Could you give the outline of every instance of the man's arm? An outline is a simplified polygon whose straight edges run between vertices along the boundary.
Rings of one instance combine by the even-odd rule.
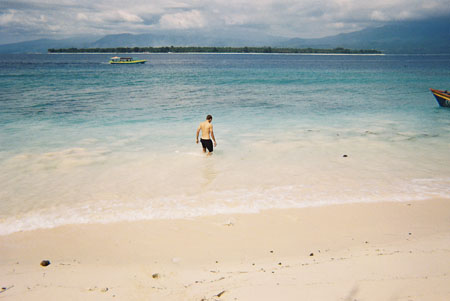
[[[197,145],[199,141],[198,139],[201,128],[200,126],[199,126],[196,133],[196,141]]]
[[[214,147],[218,146],[217,145],[214,134],[213,130],[213,126],[211,124],[211,133],[210,131],[212,139],[214,142]]]

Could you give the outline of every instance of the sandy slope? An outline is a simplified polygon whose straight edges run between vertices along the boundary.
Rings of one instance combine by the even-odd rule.
[[[8,289],[0,291],[0,299],[9,300],[250,300],[450,300],[450,200],[431,200],[419,202],[397,203],[350,204],[314,208],[264,211],[259,214],[203,217],[190,220],[170,220],[94,225],[67,226],[54,229],[25,232],[0,237],[0,286]],[[51,260],[51,265],[42,268],[39,263],[44,259]]]

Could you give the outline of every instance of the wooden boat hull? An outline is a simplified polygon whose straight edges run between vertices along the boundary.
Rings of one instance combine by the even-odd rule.
[[[431,93],[432,92],[436,99],[438,103],[441,107],[450,107],[450,93],[446,91],[443,91],[434,89],[430,89]]]
[[[119,62],[121,61],[116,62],[112,61],[108,62],[111,64],[143,64],[147,61],[145,60],[136,60],[134,61],[125,61]]]

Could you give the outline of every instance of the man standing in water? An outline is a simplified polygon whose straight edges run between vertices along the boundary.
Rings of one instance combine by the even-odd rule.
[[[212,116],[207,114],[206,121],[205,121],[201,123],[200,124],[197,130],[196,137],[196,143],[198,144],[199,140],[198,139],[200,131],[202,132],[201,139],[202,146],[203,148],[203,152],[206,153],[206,149],[208,149],[208,155],[212,155],[213,149],[213,143],[211,142],[214,141],[214,147],[218,146],[217,145],[214,134],[213,129],[212,120]],[[211,140],[212,137],[212,141]]]

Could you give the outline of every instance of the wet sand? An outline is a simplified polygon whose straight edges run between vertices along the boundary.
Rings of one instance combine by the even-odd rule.
[[[73,225],[44,230],[27,231],[0,237],[0,299],[9,300],[321,300],[450,300],[450,199],[415,201],[335,205],[315,208],[268,210],[257,214],[221,215],[179,220],[157,220],[125,223]],[[51,264],[45,267],[40,265],[42,260],[49,260]]]

